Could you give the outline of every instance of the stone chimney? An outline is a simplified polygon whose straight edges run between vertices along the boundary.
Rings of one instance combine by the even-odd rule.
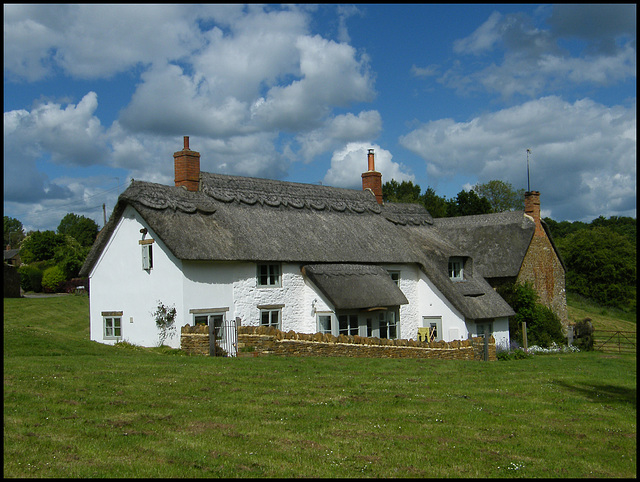
[[[362,180],[363,190],[371,190],[375,196],[378,204],[383,204],[382,191],[382,176],[380,172],[375,171],[374,156],[374,149],[368,149],[368,171],[363,173],[362,174]]]
[[[189,137],[184,135],[184,146],[182,151],[178,151],[174,153],[175,181],[175,186],[181,186],[190,191],[198,191],[199,187],[200,169],[200,153],[189,150]]]
[[[525,192],[525,214],[531,216],[535,222],[536,226],[534,235],[539,236],[544,235],[544,231],[542,227],[541,221],[540,208],[540,192],[536,191]]]

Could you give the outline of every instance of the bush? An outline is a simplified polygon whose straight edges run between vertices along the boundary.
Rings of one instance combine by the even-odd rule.
[[[577,322],[576,323],[574,329],[574,340],[573,345],[577,347],[582,351],[592,351],[594,343],[593,336],[594,328],[589,317],[582,320]]]
[[[54,266],[45,270],[42,276],[42,287],[48,292],[56,292],[59,288],[66,280],[64,272],[59,266]]]
[[[17,268],[20,275],[20,284],[23,291],[28,292],[42,292],[42,285],[43,271],[35,266],[28,265],[24,265]]]

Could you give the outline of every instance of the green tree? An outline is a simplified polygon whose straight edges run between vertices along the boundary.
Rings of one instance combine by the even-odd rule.
[[[25,234],[24,229],[22,223],[18,220],[14,218],[8,216],[4,216],[3,248],[6,249],[7,246],[11,246],[13,248],[18,248],[21,241],[25,238]]]
[[[492,212],[491,205],[487,199],[479,197],[473,190],[468,191],[462,190],[457,194],[456,198],[452,198],[447,201],[447,216],[450,217],[483,214],[488,214]]]
[[[28,264],[37,261],[44,261],[52,259],[54,256],[56,248],[64,244],[64,236],[57,234],[52,231],[48,230],[46,231],[39,231],[31,232],[23,241],[21,247],[20,255],[23,262]]]
[[[485,183],[477,184],[473,187],[473,191],[480,197],[488,200],[491,206],[492,212],[499,212],[519,210],[524,210],[524,189],[515,190],[510,183],[499,180],[492,180]]]
[[[636,261],[636,246],[628,238],[606,227],[593,227],[588,229],[579,230],[563,238],[555,240],[567,267],[566,286],[568,291],[574,292],[605,305],[635,310],[637,272]]]
[[[421,197],[421,202],[429,212],[432,217],[436,218],[447,217],[447,202],[444,196],[438,196],[433,188],[429,187]]]
[[[93,220],[84,216],[77,215],[73,213],[69,213],[62,219],[57,229],[57,234],[69,235],[76,239],[83,247],[91,246],[95,240],[99,231],[98,226]]]
[[[68,235],[64,235],[64,243],[59,245],[55,250],[53,260],[62,270],[67,280],[77,276],[90,250],[90,246],[84,247],[74,238]]]

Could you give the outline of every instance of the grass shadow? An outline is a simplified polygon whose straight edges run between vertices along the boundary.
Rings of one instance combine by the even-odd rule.
[[[573,392],[582,394],[594,402],[606,403],[629,404],[636,410],[637,388],[629,388],[607,384],[603,384],[599,383],[574,385],[561,381],[554,381],[555,384]]]

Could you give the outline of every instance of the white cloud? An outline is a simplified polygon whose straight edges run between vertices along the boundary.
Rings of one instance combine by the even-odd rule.
[[[323,183],[331,186],[357,189],[362,187],[362,173],[368,169],[368,149],[374,149],[375,157],[375,169],[382,174],[382,180],[383,184],[393,179],[399,182],[405,181],[414,181],[414,175],[408,173],[403,165],[392,161],[392,154],[379,146],[370,144],[353,142],[348,144],[343,148],[333,153],[331,161],[331,166],[324,178]]]
[[[300,144],[299,156],[304,162],[309,162],[319,155],[330,150],[336,149],[348,142],[364,141],[377,138],[382,128],[382,120],[380,114],[376,111],[363,111],[356,115],[350,113],[336,116],[327,120],[323,126],[315,130],[298,135],[295,140]]]
[[[584,215],[596,217],[604,212],[596,206],[629,205],[629,192],[635,192],[636,150],[635,132],[636,128],[635,104],[630,107],[608,107],[586,99],[571,104],[557,97],[547,97],[514,107],[477,117],[468,122],[457,122],[447,119],[430,122],[421,126],[400,139],[402,145],[426,160],[428,174],[433,178],[450,178],[461,172],[476,176],[480,182],[498,179],[510,182],[515,187],[526,187],[526,148],[532,148],[530,168],[532,188],[542,191],[547,198],[560,206],[564,199],[575,199],[587,194],[591,201],[581,207],[589,207]],[[594,189],[595,185],[618,186],[612,191]],[[560,219],[568,219],[569,211],[552,213]],[[624,177],[617,173],[628,173]]]

